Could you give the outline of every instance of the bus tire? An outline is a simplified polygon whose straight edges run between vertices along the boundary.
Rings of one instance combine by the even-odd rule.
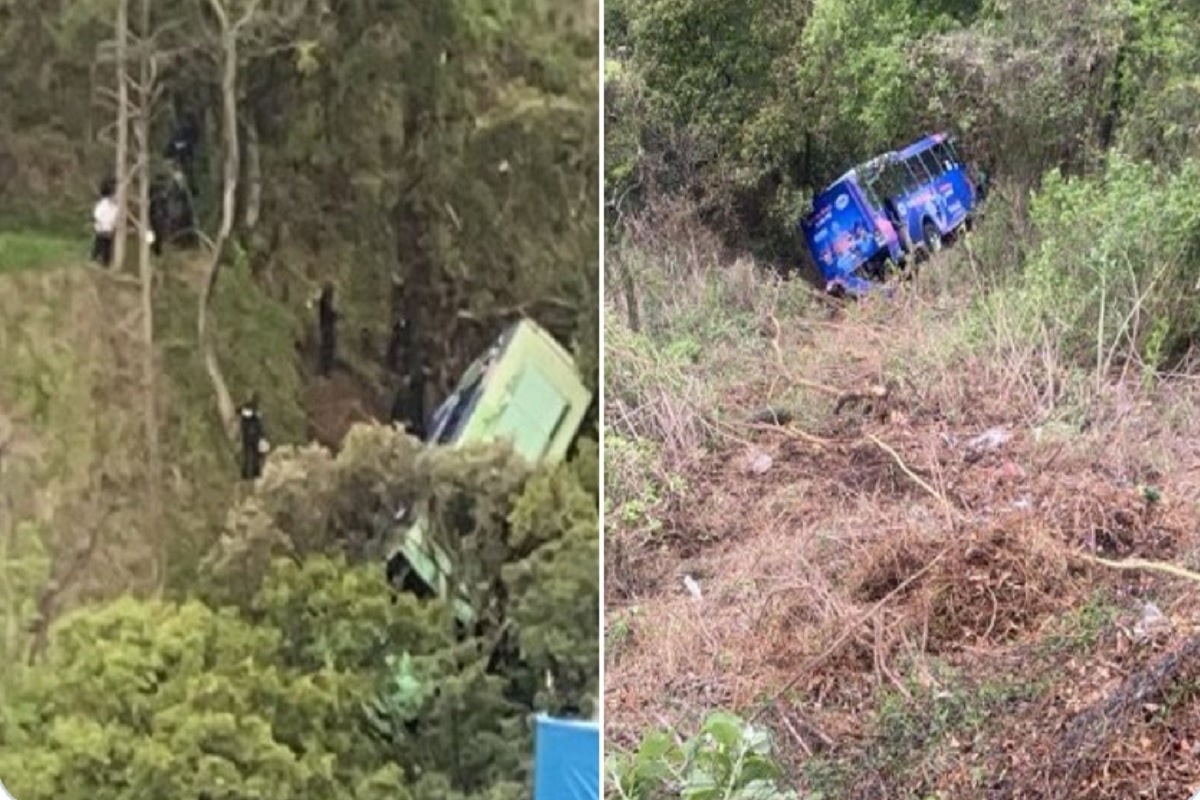
[[[940,252],[943,247],[943,239],[937,228],[931,220],[926,219],[922,224],[923,239],[927,250],[932,254]]]

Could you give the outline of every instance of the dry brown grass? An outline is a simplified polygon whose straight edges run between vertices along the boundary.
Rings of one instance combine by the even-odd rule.
[[[910,292],[894,302],[871,302],[845,309],[833,321],[808,317],[769,327],[763,341],[743,345],[739,370],[715,370],[704,398],[719,397],[716,411],[691,398],[695,418],[723,421],[671,461],[687,489],[663,504],[661,534],[631,540],[610,520],[606,589],[609,623],[628,627],[626,642],[610,648],[606,670],[606,724],[611,743],[629,746],[646,727],[692,728],[702,713],[717,706],[760,715],[778,729],[788,762],[798,765],[815,753],[849,759],[871,739],[865,725],[885,693],[921,703],[914,693],[940,686],[931,664],[941,660],[977,682],[1039,678],[1050,683],[1040,700],[989,720],[992,738],[921,776],[946,797],[983,796],[979,775],[1002,776],[986,797],[1183,797],[1200,786],[1200,758],[1186,759],[1200,741],[1200,693],[1178,695],[1162,725],[1135,714],[1113,722],[1119,728],[1064,754],[1063,730],[1153,663],[1159,648],[1186,647],[1199,593],[1185,580],[1099,566],[1085,554],[1170,560],[1193,567],[1200,550],[1195,504],[1200,498],[1196,381],[1178,377],[1150,390],[1131,382],[1077,381],[1051,350],[1011,337],[982,350],[958,347],[955,299]],[[1174,622],[1174,634],[1150,648],[1109,630],[1096,655],[1047,665],[1025,656],[1100,589],[1107,591],[1128,617],[1150,596]],[[783,404],[797,410],[791,426],[738,424],[759,408]],[[970,439],[1001,425],[1012,437],[994,449],[972,449]],[[1179,668],[1141,699],[1162,706],[1169,687],[1187,686]],[[875,773],[862,796],[885,796],[888,776]],[[698,581],[703,595],[697,600],[683,587],[684,574]],[[1162,500],[1149,502],[1137,485],[1156,486]],[[1125,667],[1110,666],[1124,652]]]

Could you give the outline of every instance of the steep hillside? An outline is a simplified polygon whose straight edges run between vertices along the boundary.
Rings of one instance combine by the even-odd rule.
[[[7,270],[0,278],[0,408],[38,455],[36,476],[43,489],[38,514],[45,531],[53,531],[54,587],[41,600],[55,610],[123,592],[187,588],[198,557],[214,541],[225,511],[238,494],[236,445],[223,434],[195,342],[196,258],[175,253],[162,262],[156,303],[159,411],[167,474],[160,478],[168,494],[170,539],[162,546],[158,532],[147,532],[138,517],[146,498],[146,440],[141,418],[141,315],[138,285],[131,275],[114,275],[74,257],[87,243],[35,234],[8,234]],[[368,413],[353,413],[367,403],[372,414],[380,403],[371,386],[344,375],[332,392],[328,381],[305,375],[304,359],[291,356],[305,329],[297,313],[266,298],[247,275],[231,268],[218,292],[219,352],[231,389],[239,400],[258,391],[273,445],[307,442],[315,429],[335,444],[353,421],[367,419]],[[168,575],[157,573],[165,557]]]
[[[53,557],[48,576],[58,585],[40,590],[38,606],[76,604],[90,597],[154,585],[156,557],[153,546],[133,533],[144,453],[138,445],[143,442],[134,397],[138,384],[137,293],[83,267],[25,271],[0,277],[0,383],[0,407],[29,452],[37,455],[36,469],[30,477],[37,485],[36,519]]]
[[[832,304],[801,281],[779,282],[746,260],[731,264],[692,248],[640,251],[640,328],[631,331],[627,309],[613,304],[606,322],[607,376],[606,713],[608,741],[616,754],[651,747],[610,774],[633,788],[637,771],[674,758],[654,750],[652,730],[690,739],[713,711],[726,710],[772,733],[780,787],[761,797],[1050,798],[1186,797],[1200,787],[1200,539],[1197,392],[1193,378],[1117,369],[1079,370],[1049,343],[1021,334],[1019,302],[996,291],[988,304],[977,302],[971,264],[1003,224],[990,219],[983,232],[933,260],[916,283],[857,305]],[[735,784],[759,774],[734,757],[753,740],[735,724],[727,739],[695,739]],[[666,798],[669,787],[648,780],[633,797]]]

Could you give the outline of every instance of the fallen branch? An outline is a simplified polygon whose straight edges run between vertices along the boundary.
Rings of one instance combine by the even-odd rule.
[[[967,521],[966,516],[958,509],[940,492],[917,474],[905,463],[900,455],[895,450],[872,434],[868,434],[867,438],[891,457],[904,474],[944,506],[952,520],[963,522]]]
[[[865,401],[879,401],[886,400],[890,394],[890,388],[885,385],[874,385],[860,391],[848,391],[839,395],[833,410],[833,415],[838,415],[848,406]]]
[[[1200,584],[1200,574],[1166,562],[1161,562],[1137,558],[1133,558],[1120,561],[1112,560],[1086,553],[1078,553],[1084,559],[1110,568],[1124,570],[1145,570],[1159,572],[1188,580]]]

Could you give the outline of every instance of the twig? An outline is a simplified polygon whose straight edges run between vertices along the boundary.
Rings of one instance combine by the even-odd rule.
[[[952,518],[964,523],[967,519],[963,513],[953,506],[946,496],[939,492],[910,468],[905,463],[899,454],[892,448],[872,434],[868,434],[867,438],[886,453],[890,455],[900,469],[914,482],[942,504]]]
[[[812,758],[813,752],[807,743],[795,728],[782,710],[777,710],[777,715],[785,729],[791,734],[793,738],[806,756]]]
[[[798,683],[802,678],[828,659],[850,640],[862,624],[873,618],[877,612],[891,600],[930,571],[937,563],[941,561],[949,550],[949,546],[943,548],[920,569],[910,575],[865,612],[846,626],[840,636],[824,651],[805,662],[792,678],[773,694],[748,718],[746,722],[753,722],[769,708],[773,707],[781,697]]]
[[[792,437],[800,439],[819,446],[831,446],[835,444],[834,440],[818,436],[788,425],[779,426],[762,423],[748,423],[735,423],[747,429],[766,432],[771,431],[781,431]]]
[[[1200,574],[1169,563],[1136,558],[1119,561],[1112,560],[1086,553],[1078,553],[1082,558],[1114,569],[1131,570],[1141,569],[1160,572],[1185,579],[1200,584]]]

